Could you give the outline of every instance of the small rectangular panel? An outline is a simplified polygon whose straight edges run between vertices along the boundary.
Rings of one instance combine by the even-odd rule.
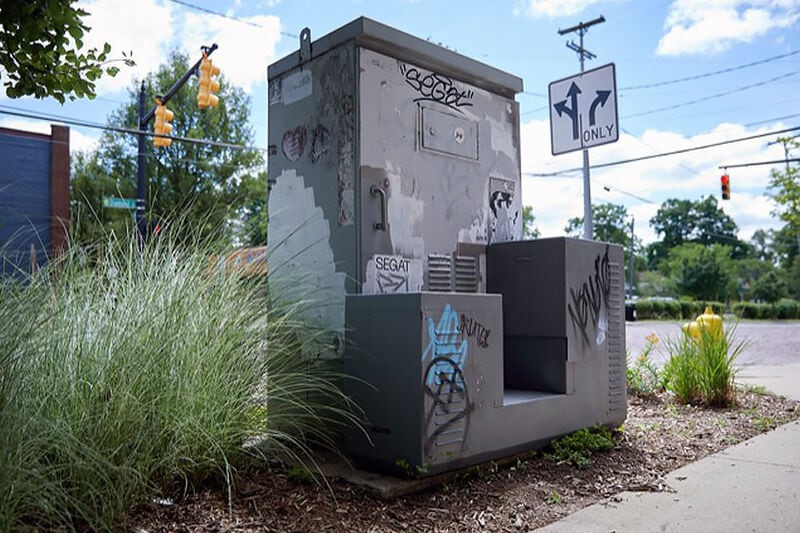
[[[466,158],[477,161],[479,157],[478,152],[478,124],[469,119],[433,109],[425,106],[421,106],[420,134],[421,144],[423,149],[434,151],[453,156]]]

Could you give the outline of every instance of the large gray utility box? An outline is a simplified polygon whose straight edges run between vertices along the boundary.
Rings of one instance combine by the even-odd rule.
[[[309,31],[302,31],[298,51],[269,66],[270,284],[276,294],[297,291],[297,299],[320,299],[304,316],[332,333],[331,343],[356,381],[347,380],[348,391],[366,411],[365,429],[345,433],[346,451],[362,460],[391,468],[400,465],[431,474],[538,446],[554,437],[589,425],[621,423],[625,416],[624,328],[620,247],[569,239],[521,241],[522,221],[518,93],[524,88],[519,78],[371,20],[361,18],[312,42]]]

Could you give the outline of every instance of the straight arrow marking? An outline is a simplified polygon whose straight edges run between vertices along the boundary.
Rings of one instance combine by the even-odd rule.
[[[554,107],[560,118],[564,112],[572,121],[573,139],[574,140],[579,138],[578,111],[577,113],[578,105],[578,95],[582,92],[575,82],[572,82],[566,96],[570,98],[571,107],[567,107],[566,102],[568,100],[563,100],[555,104]]]

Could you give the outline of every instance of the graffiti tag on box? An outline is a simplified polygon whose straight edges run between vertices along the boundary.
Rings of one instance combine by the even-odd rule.
[[[597,255],[594,262],[594,273],[576,289],[570,287],[570,301],[568,305],[568,311],[573,327],[580,332],[585,344],[590,344],[589,331],[596,331],[595,342],[598,346],[605,341],[608,325],[608,302],[610,294],[610,265],[607,245],[604,256]]]
[[[368,261],[365,280],[362,292],[369,294],[384,294],[416,292],[422,290],[423,280],[423,265],[421,260],[391,255],[376,255]]]
[[[483,348],[488,348],[488,341],[491,331],[485,327],[477,320],[462,313],[461,316],[461,322],[459,325],[459,331],[464,338],[474,338],[479,346]]]
[[[428,362],[423,375],[424,394],[431,400],[426,414],[424,452],[427,457],[431,456],[434,446],[438,447],[455,445],[460,449],[464,444],[469,426],[469,414],[474,408],[469,399],[469,392],[462,368],[468,356],[469,344],[463,336],[458,313],[448,303],[436,323],[432,317],[427,317],[428,344],[422,354],[422,363]]]
[[[453,109],[460,111],[459,107],[466,107],[473,106],[472,99],[474,95],[472,90],[461,90],[457,88],[454,81],[448,77],[437,73],[424,73],[415,67],[401,64],[400,71],[408,85],[420,94],[420,98],[415,98],[414,101],[431,101],[443,104]]]

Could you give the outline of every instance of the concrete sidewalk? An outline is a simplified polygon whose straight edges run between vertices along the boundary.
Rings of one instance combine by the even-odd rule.
[[[793,422],[672,472],[665,479],[674,492],[651,493],[623,492],[609,500],[592,505],[560,521],[535,531],[544,533],[567,532],[627,533],[632,532],[800,532],[800,422]],[[800,401],[800,363],[780,366],[745,366],[738,375],[738,381],[763,386],[775,393]]]

